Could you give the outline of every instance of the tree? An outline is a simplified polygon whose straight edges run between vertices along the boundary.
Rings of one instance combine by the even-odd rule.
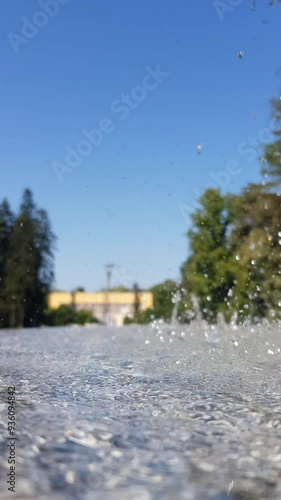
[[[72,306],[68,305],[61,305],[60,307],[54,310],[50,310],[46,315],[47,324],[50,326],[65,326],[69,325],[74,324],[84,325],[88,323],[98,323],[98,320],[93,316],[92,312],[88,310],[84,310],[76,311]]]
[[[74,320],[74,323],[81,325],[83,325],[93,323],[99,323],[99,322],[93,315],[91,311],[87,310],[81,310],[76,312]]]
[[[200,304],[200,308],[204,318],[210,321],[214,321],[219,311],[229,315],[230,313],[228,297],[229,291],[233,288],[237,272],[237,266],[230,247],[228,238],[233,218],[232,209],[232,197],[222,195],[218,189],[207,189],[199,200],[201,207],[192,214],[193,227],[188,233],[190,248],[190,255],[182,267],[182,282],[184,287],[190,295],[195,295],[198,299]]]
[[[167,323],[171,320],[173,311],[175,307],[174,297],[178,290],[179,286],[174,280],[167,280],[164,282],[153,286],[150,290],[153,295],[153,308],[144,310],[140,310],[140,304],[135,303],[134,313],[135,313],[133,318],[126,317],[124,323],[127,324],[133,323],[144,324],[150,323],[154,319],[162,319]],[[183,311],[183,305],[182,301],[179,305],[178,317]],[[136,295],[136,301],[139,291],[135,284],[134,288]]]
[[[126,316],[124,320],[124,325],[133,324],[147,324],[151,322],[155,317],[155,313],[154,309],[147,309],[139,312],[136,317],[132,318],[133,317]]]
[[[4,200],[0,205],[0,327],[7,327],[9,322],[8,315],[8,309],[7,302],[5,298],[4,289],[5,291],[6,271],[7,261],[10,242],[11,234],[13,226],[14,220],[14,216],[10,208],[8,201]]]
[[[74,318],[75,312],[72,306],[65,305],[64,305],[59,306],[56,310],[48,311],[48,312],[46,316],[48,325],[51,326],[65,326],[70,325],[75,323]]]
[[[252,184],[244,189],[240,196],[236,198],[235,217],[231,239],[233,246],[233,250],[239,259],[240,265],[232,300],[241,316],[248,316],[253,320],[270,315],[280,316],[281,294],[281,260],[280,255],[281,233],[281,205],[280,198],[276,193],[268,192],[262,185]]]
[[[17,215],[11,233],[9,249],[7,259],[7,269],[5,287],[5,293],[9,307],[10,313],[10,327],[18,326],[23,327],[37,326],[42,322],[44,311],[46,304],[46,298],[52,284],[54,276],[53,267],[53,253],[55,237],[52,231],[47,213],[43,210],[38,210],[33,200],[32,192],[28,189],[23,192],[23,197],[18,216]]]
[[[154,304],[153,311],[154,317],[157,319],[162,319],[166,321],[170,321],[172,316],[173,308],[174,310],[175,305],[173,301],[173,298],[177,291],[178,287],[177,283],[172,280],[166,280],[166,281],[155,286],[150,289],[153,294],[153,300]]]

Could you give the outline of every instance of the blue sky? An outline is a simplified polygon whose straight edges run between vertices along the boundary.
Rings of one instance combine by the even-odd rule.
[[[103,287],[105,282],[104,264],[112,261],[118,266],[113,283],[129,285],[136,280],[144,288],[168,278],[178,278],[180,266],[187,256],[187,240],[185,236],[189,223],[185,215],[198,193],[203,191],[212,181],[210,172],[225,171],[229,161],[238,161],[239,174],[219,176],[223,190],[236,192],[248,182],[259,180],[259,150],[252,154],[246,152],[249,140],[255,144],[260,132],[269,128],[270,112],[270,99],[279,95],[281,88],[280,31],[281,5],[269,6],[268,0],[257,0],[255,11],[251,10],[252,1],[245,0],[221,14],[221,20],[211,0],[160,0],[137,2],[128,1],[62,0],[53,15],[38,16],[47,0],[14,0],[2,4],[0,24],[1,78],[0,82],[2,119],[0,125],[1,158],[0,197],[8,197],[14,209],[18,207],[23,189],[29,186],[33,191],[38,205],[48,210],[58,241],[56,260],[56,287],[62,289],[71,289],[80,285],[91,291]],[[67,145],[74,149],[84,137],[81,130],[96,129],[104,118],[110,119],[114,131],[105,135],[99,145],[59,182],[53,168],[54,162],[65,163]],[[123,120],[112,109],[112,103],[124,94],[133,94],[135,86],[142,86],[148,67],[154,69],[158,66],[168,74]],[[31,32],[26,30],[26,21],[34,20],[46,25]],[[197,153],[198,144],[204,145],[202,154]],[[244,58],[238,58],[238,51],[244,51]],[[224,1],[224,5],[236,2]]]

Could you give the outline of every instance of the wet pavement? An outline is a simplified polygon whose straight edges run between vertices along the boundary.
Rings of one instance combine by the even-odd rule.
[[[104,500],[201,499],[224,500],[281,499],[281,326],[228,327],[224,325],[212,327],[199,323],[188,326],[170,326],[155,321],[151,326],[130,326],[118,329],[97,326],[11,331],[0,331],[0,499],[91,499]],[[15,494],[8,490],[7,475],[10,470],[8,445],[12,439],[8,431],[8,386],[15,386],[15,457],[16,477]]]

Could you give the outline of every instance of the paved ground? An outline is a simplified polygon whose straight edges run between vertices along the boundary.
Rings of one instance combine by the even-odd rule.
[[[281,498],[281,375],[280,360],[281,330],[266,325],[235,330],[221,326],[212,329],[201,324],[175,329],[155,322],[151,327],[129,327],[121,329],[110,329],[102,327],[34,330],[0,333],[0,493],[1,499],[87,499],[110,500],[190,499],[235,500]],[[9,456],[8,409],[8,386],[15,386],[16,494],[8,491]]]

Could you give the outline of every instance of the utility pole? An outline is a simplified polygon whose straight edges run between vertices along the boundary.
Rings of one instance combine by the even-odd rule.
[[[134,295],[134,310],[133,312],[134,320],[136,320],[140,311],[140,291],[139,287],[137,283],[135,283],[133,287]]]
[[[76,311],[76,291],[72,291],[71,294],[71,305],[74,311],[75,309]]]
[[[111,284],[112,270],[114,268],[114,264],[108,264],[104,267],[106,267],[106,280],[107,278],[106,287],[106,295],[104,311],[104,323],[108,325],[109,324],[110,316],[110,303],[109,296]]]

